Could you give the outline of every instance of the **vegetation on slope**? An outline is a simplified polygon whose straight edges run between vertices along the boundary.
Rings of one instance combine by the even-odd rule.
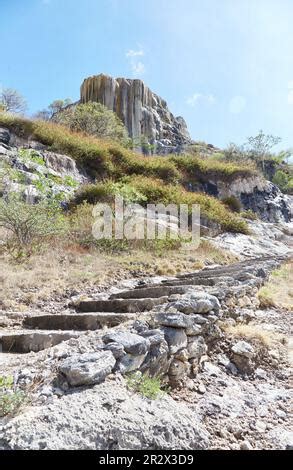
[[[65,127],[49,122],[27,119],[4,113],[0,113],[0,124],[7,127],[20,136],[35,139],[56,151],[67,153],[80,164],[96,170],[99,177],[106,168],[109,176],[122,176],[126,174],[140,174],[162,178],[169,182],[179,181],[185,178],[187,172],[191,177],[204,178],[227,178],[232,180],[238,176],[250,176],[255,172],[251,166],[231,163],[228,164],[211,159],[203,160],[195,156],[189,156],[177,157],[173,156],[161,157],[157,156],[145,157],[137,154],[119,145],[109,141],[70,131]]]
[[[208,180],[212,178],[231,180],[240,176],[248,176],[254,174],[254,170],[249,166],[242,166],[231,163],[227,164],[210,159],[205,161],[195,156],[174,157],[176,156],[162,157],[157,156],[145,157],[137,154],[115,143],[71,131],[64,127],[46,121],[34,121],[4,113],[0,113],[0,125],[7,127],[21,137],[34,139],[46,145],[54,151],[69,155],[76,160],[79,165],[87,169],[97,180],[104,181],[110,178],[115,182],[122,181],[130,186],[133,190],[138,191],[144,196],[144,202],[149,202],[196,204],[201,204],[201,212],[206,218],[219,224],[224,230],[247,233],[247,224],[238,216],[230,212],[228,208],[217,200],[204,194],[192,193],[184,190],[182,185],[187,178]],[[93,203],[89,198],[89,193],[93,194],[96,190],[96,201],[100,192],[105,193],[110,187],[107,181],[94,187],[84,189],[84,197],[79,193],[79,202],[83,200]],[[129,176],[128,180],[124,177]]]
[[[120,194],[127,197],[129,201],[139,203],[143,205],[148,203],[177,204],[188,204],[190,208],[194,204],[200,205],[201,216],[209,220],[217,223],[224,231],[248,233],[247,224],[243,219],[230,211],[227,206],[215,198],[202,193],[195,193],[186,191],[183,187],[179,185],[165,184],[163,180],[141,176],[134,176],[132,177],[125,177],[121,183],[113,183],[113,181],[107,181],[82,187],[77,193],[75,199],[75,203],[79,204],[85,201],[91,204],[94,204],[100,201],[107,202],[113,202],[115,194]]]

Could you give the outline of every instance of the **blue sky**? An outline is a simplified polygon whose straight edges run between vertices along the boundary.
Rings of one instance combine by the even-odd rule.
[[[158,94],[166,99],[172,112],[185,118],[193,138],[206,141],[222,147],[233,141],[240,143],[260,129],[281,137],[285,148],[293,146],[293,0],[68,0],[0,0],[1,29],[0,34],[1,53],[0,68],[0,84],[4,87],[11,87],[20,91],[27,99],[31,113],[43,108],[55,99],[68,97],[78,100],[80,84],[85,77],[103,72],[111,75],[141,78]]]

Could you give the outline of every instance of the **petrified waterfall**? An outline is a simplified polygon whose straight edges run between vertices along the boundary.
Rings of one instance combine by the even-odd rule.
[[[115,112],[125,125],[128,131],[129,135],[140,148],[143,142],[151,144],[158,153],[181,152],[191,141],[185,121],[182,117],[174,117],[167,107],[167,102],[155,94],[145,85],[143,81],[136,79],[115,78],[101,74],[85,79],[81,87],[81,96],[80,98],[82,103],[93,102],[99,102]]]

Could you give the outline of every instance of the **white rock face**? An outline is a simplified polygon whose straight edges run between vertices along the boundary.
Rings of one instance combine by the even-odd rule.
[[[210,240],[215,245],[228,250],[240,257],[249,257],[268,256],[268,254],[272,256],[287,255],[291,252],[293,247],[292,241],[293,223],[283,224],[264,223],[259,221],[254,222],[249,222],[249,227],[251,231],[250,235],[226,233],[221,234]]]
[[[183,149],[184,145],[192,143],[189,135],[185,121],[182,117],[174,117],[167,107],[167,103],[161,98],[152,92],[141,80],[135,79],[115,78],[102,74],[85,79],[81,87],[81,103],[94,102],[98,102],[104,105],[117,114],[127,128],[130,137],[138,141],[138,147],[142,146],[140,142],[141,138],[145,138],[149,144],[155,145],[157,153],[164,153],[177,152]]]

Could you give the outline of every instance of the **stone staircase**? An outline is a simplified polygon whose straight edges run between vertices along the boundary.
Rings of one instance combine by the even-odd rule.
[[[0,330],[0,351],[7,353],[27,353],[31,351],[36,352],[56,345],[71,338],[75,338],[89,331],[100,330],[115,327],[127,321],[139,319],[142,313],[153,312],[159,312],[163,305],[191,291],[211,294],[217,296],[225,311],[226,300],[234,296],[236,302],[258,289],[270,272],[282,262],[283,258],[276,258],[266,257],[264,258],[251,259],[226,266],[209,267],[192,273],[181,275],[155,283],[140,281],[134,288],[109,295],[107,300],[95,299],[80,300],[75,306],[75,311],[57,314],[30,314],[24,318],[21,329]]]

